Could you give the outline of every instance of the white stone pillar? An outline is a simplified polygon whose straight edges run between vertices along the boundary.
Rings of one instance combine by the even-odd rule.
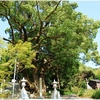
[[[42,97],[42,78],[39,78],[39,87],[40,97]]]

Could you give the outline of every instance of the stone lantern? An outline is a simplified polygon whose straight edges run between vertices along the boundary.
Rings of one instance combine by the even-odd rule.
[[[53,92],[51,98],[54,99],[61,99],[59,91],[58,92],[56,88],[57,88],[58,81],[57,83],[55,80],[54,80],[52,84],[53,84],[54,91]]]
[[[23,77],[22,81],[21,79],[22,84],[21,97],[21,99],[23,99],[26,100],[24,99],[28,100],[29,98],[26,90],[25,89],[27,79],[26,81],[24,77]]]

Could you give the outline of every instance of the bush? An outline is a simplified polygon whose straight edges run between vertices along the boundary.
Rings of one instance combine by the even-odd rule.
[[[73,92],[67,89],[60,89],[57,91],[59,91],[61,95],[68,95],[73,94]]]
[[[84,89],[82,88],[80,88],[76,86],[75,86],[73,87],[72,88],[72,92],[77,95],[79,96],[83,95],[84,91]]]
[[[66,91],[65,90],[64,95],[70,95],[74,93],[71,91]]]
[[[63,94],[64,96],[64,89],[60,89],[58,90],[62,96]]]
[[[100,90],[97,90],[92,96],[93,99],[100,99]]]
[[[11,91],[7,90],[5,90],[1,93],[0,94],[0,98],[9,98],[7,97],[11,96]]]
[[[92,89],[89,89],[85,90],[82,96],[82,97],[86,97],[91,98],[92,96],[95,92],[96,91]]]
[[[71,88],[71,91],[73,91],[73,93],[77,94],[79,91],[81,89],[76,86],[75,86]]]
[[[84,93],[84,89],[82,88],[81,87],[77,94],[78,96],[82,96]]]

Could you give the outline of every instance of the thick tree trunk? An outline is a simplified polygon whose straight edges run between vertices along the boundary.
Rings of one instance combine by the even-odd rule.
[[[23,77],[28,80],[29,80],[28,73],[27,74],[27,69],[25,69],[21,72],[23,73]]]
[[[33,82],[35,86],[37,93],[39,93],[39,86],[38,82],[39,84],[39,79],[37,73],[37,69],[33,69],[33,78],[34,82]]]
[[[33,76],[34,84],[38,86],[38,81],[39,79],[37,73],[37,69],[33,69]]]

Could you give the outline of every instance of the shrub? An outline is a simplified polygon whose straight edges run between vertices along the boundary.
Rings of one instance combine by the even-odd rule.
[[[7,97],[11,94],[8,92],[4,93],[0,93],[0,98],[9,98]]]
[[[85,90],[82,96],[83,97],[87,97],[91,98],[92,96],[95,92],[96,91],[92,89],[89,89]]]
[[[62,96],[63,94],[64,96],[64,89],[60,89],[58,90]]]
[[[84,89],[82,88],[80,88],[77,94],[78,96],[82,96],[84,92]]]
[[[92,96],[93,99],[100,99],[100,90],[97,90]]]
[[[71,91],[75,94],[79,96],[82,96],[84,92],[84,88],[80,88],[76,86],[72,87],[72,90]]]
[[[67,89],[61,89],[57,90],[59,91],[61,95],[69,95],[74,93],[70,90],[68,89]]]
[[[80,89],[81,88],[79,88],[76,86],[75,86],[70,89],[74,92],[73,93],[77,94]]]

